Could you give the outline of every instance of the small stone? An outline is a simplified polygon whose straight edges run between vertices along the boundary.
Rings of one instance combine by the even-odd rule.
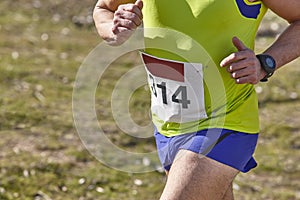
[[[0,192],[1,194],[5,193],[6,190],[4,189],[6,188],[0,187]]]
[[[49,39],[49,35],[47,33],[43,33],[41,36],[41,40],[43,41],[47,41]]]
[[[64,193],[65,192],[69,189],[65,186],[62,186],[61,189]]]
[[[138,179],[135,179],[134,182],[135,185],[140,186],[143,184],[142,180]]]
[[[19,52],[15,51],[13,51],[11,55],[12,59],[17,60],[19,57]]]
[[[256,93],[260,94],[261,93],[263,92],[263,88],[261,86],[257,86],[256,88],[255,86]]]
[[[234,183],[233,184],[233,190],[239,191],[240,190],[240,186],[238,184]]]
[[[79,184],[82,185],[86,182],[85,178],[80,178],[78,181]]]
[[[297,99],[298,98],[298,94],[295,92],[291,92],[293,93],[290,93],[289,97],[292,99]]]
[[[144,156],[142,162],[144,166],[150,166],[151,162],[149,158],[145,157]]]
[[[24,170],[23,173],[24,177],[29,177],[29,171],[28,170]]]
[[[98,193],[104,193],[104,189],[101,187],[97,187],[96,190]]]

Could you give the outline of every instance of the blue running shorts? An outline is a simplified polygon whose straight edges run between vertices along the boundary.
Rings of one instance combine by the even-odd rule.
[[[252,156],[255,150],[258,138],[258,134],[249,134],[241,132],[231,130],[223,129],[206,129],[208,130],[203,130],[193,133],[185,134],[171,137],[167,137],[163,135],[156,131],[154,133],[160,161],[167,172],[170,168],[176,155],[180,149],[190,150],[190,151],[204,155],[212,159],[237,169],[242,172],[247,172],[258,165]]]

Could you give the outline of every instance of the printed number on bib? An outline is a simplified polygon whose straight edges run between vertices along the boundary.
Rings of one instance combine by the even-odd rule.
[[[188,105],[189,105],[191,101],[189,99],[188,101],[187,91],[187,87],[185,86],[178,86],[178,87],[170,99],[172,102],[181,104],[182,108],[184,109],[188,109]],[[167,82],[155,83],[154,80],[153,76],[149,73],[148,75],[151,83],[151,90],[154,96],[157,98],[158,95],[157,92],[161,92],[161,95],[163,104],[168,104],[168,100],[169,98],[167,95]]]

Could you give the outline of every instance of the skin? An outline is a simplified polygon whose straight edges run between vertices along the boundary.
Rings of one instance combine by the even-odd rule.
[[[223,200],[233,200],[232,183],[239,170],[237,170],[208,158],[185,150],[180,150],[169,172],[168,179],[160,200],[204,200],[208,199]],[[111,45],[119,45],[126,41],[132,34],[133,32],[142,22],[143,17],[142,12],[143,2],[140,0],[99,0],[95,6],[94,15],[94,19],[97,30],[101,38]],[[289,62],[300,56],[300,0],[263,0],[264,4],[281,17],[287,20],[290,24],[287,28],[270,47],[262,53],[270,55],[276,60],[276,69],[280,68]],[[258,60],[253,50],[249,49],[236,37],[232,37],[232,43],[236,48],[236,52],[233,52],[221,61],[220,66],[225,67],[237,84],[257,84],[267,73],[262,69]],[[247,0],[254,3],[257,0]]]
[[[133,32],[142,22],[143,17],[142,12],[143,2],[140,0],[136,1],[136,2],[128,0],[99,0],[96,5],[94,11],[93,15],[96,27],[99,34],[108,44],[113,45],[119,45],[123,43],[131,36]]]
[[[263,0],[264,4],[267,6],[279,16],[287,20],[290,24],[288,27],[272,45],[262,53],[270,55],[275,59],[276,63],[276,70],[277,70],[289,62],[299,57],[300,55],[300,1],[298,0]],[[243,83],[257,84],[267,73],[261,68],[260,64],[253,51],[247,48],[238,38],[234,37],[232,41],[238,52],[234,52],[222,60],[220,64],[221,67],[226,67],[231,76],[235,80],[237,84],[245,84]]]
[[[192,152],[187,150],[180,150],[175,159],[169,172],[169,173],[166,185],[162,194],[160,200],[213,200],[229,200],[233,199],[232,182],[239,171],[235,169],[223,164],[201,155]]]

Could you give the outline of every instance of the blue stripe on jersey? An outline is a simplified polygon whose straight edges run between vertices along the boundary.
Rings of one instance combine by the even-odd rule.
[[[258,16],[260,12],[261,6],[261,4],[249,5],[244,2],[244,0],[236,0],[236,2],[238,6],[240,13],[244,16],[248,18],[252,18],[257,19]]]

